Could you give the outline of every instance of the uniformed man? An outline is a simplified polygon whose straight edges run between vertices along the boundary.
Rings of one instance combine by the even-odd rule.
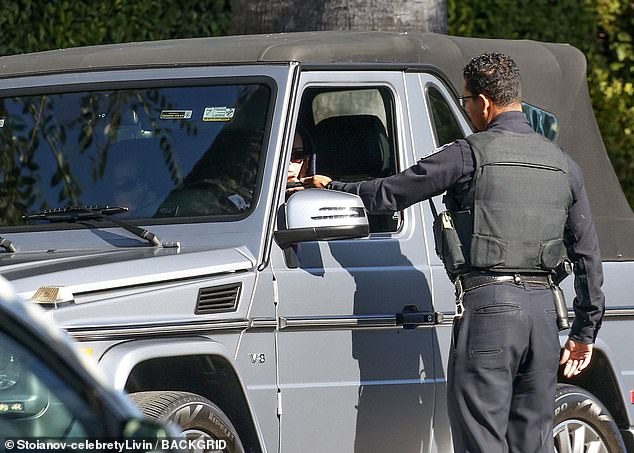
[[[369,211],[386,210],[397,211],[446,191],[445,202],[454,219],[466,262],[453,275],[464,314],[455,317],[448,375],[447,399],[455,452],[506,452],[537,453],[553,451],[553,402],[555,397],[558,361],[567,377],[575,376],[590,364],[593,345],[603,317],[602,269],[597,237],[581,172],[578,166],[554,144],[533,131],[521,109],[521,87],[519,69],[510,57],[497,53],[488,53],[472,59],[463,71],[465,82],[461,102],[477,132],[464,140],[457,140],[397,175],[354,183],[341,183],[320,174],[303,180],[307,187],[322,187],[359,194]],[[576,297],[574,303],[575,316],[567,343],[561,353],[549,273],[567,255],[574,265]]]

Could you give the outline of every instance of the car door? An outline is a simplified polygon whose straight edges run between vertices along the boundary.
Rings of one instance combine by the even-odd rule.
[[[271,260],[277,285],[278,349],[282,452],[332,451],[360,452],[385,451],[428,451],[430,447],[436,381],[443,378],[437,374],[438,343],[431,325],[405,330],[396,324],[397,315],[407,306],[416,306],[418,310],[432,312],[432,293],[426,243],[432,240],[424,235],[420,206],[415,205],[400,213],[371,216],[371,235],[366,238],[347,240],[306,242],[284,251],[274,246]],[[329,72],[302,72],[293,124],[308,131],[309,143],[304,145],[313,171],[343,180],[357,180],[393,174],[412,164],[413,156],[403,75],[400,71]]]

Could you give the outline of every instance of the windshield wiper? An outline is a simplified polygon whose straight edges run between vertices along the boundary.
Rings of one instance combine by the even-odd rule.
[[[73,221],[89,219],[100,219],[110,215],[129,211],[127,207],[117,206],[105,206],[97,205],[95,206],[73,206],[44,210],[29,214],[22,217],[24,221],[34,221],[43,220],[53,222]]]
[[[157,236],[148,230],[128,222],[109,217],[112,215],[128,211],[128,207],[116,206],[75,206],[45,210],[23,216],[24,221],[37,221],[42,220],[52,222],[59,222],[68,221],[72,222],[95,219],[106,219],[111,222],[140,238],[145,240],[153,246],[160,246],[161,242]]]

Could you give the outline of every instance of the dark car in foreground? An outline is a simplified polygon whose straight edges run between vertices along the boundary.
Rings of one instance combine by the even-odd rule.
[[[169,451],[162,439],[170,440],[169,435],[174,432],[146,420],[137,408],[123,394],[112,389],[90,368],[90,364],[79,355],[64,334],[45,323],[44,311],[15,297],[8,283],[0,277],[0,451],[82,451],[117,450],[120,446],[137,451]]]

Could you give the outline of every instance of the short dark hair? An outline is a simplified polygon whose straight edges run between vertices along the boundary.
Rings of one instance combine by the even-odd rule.
[[[501,53],[486,53],[475,57],[464,67],[463,74],[467,89],[474,95],[483,94],[490,98],[496,105],[505,106],[521,100],[521,83],[519,70],[513,59],[506,55]]]

